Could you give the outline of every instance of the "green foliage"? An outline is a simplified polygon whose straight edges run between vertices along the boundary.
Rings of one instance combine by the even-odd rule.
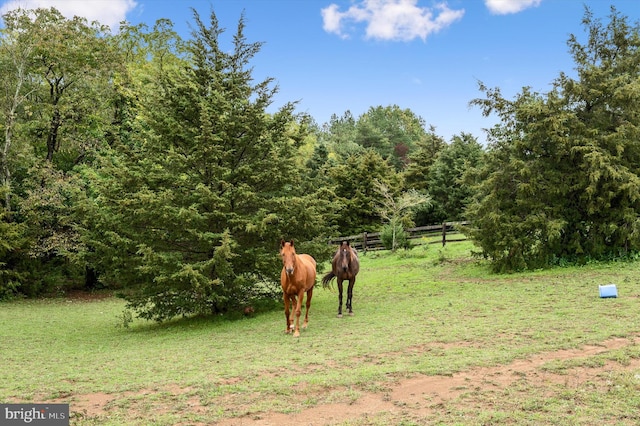
[[[288,103],[274,113],[267,113],[277,89],[272,78],[257,82],[252,79],[251,60],[260,51],[261,43],[246,42],[242,17],[229,47],[222,42],[223,31],[214,13],[206,26],[196,13],[193,37],[188,42],[177,36],[169,19],[161,19],[150,30],[144,25],[124,25],[114,34],[106,27],[79,18],[67,19],[56,9],[15,10],[4,15],[0,38],[0,110],[4,140],[0,145],[0,202],[5,250],[0,253],[3,288],[9,293],[32,295],[58,293],[84,286],[88,289],[104,287],[120,290],[137,313],[155,319],[228,310],[250,299],[275,296],[279,266],[275,255],[279,238],[294,238],[320,261],[331,254],[325,243],[327,235],[378,229],[381,222],[372,185],[374,178],[386,183],[396,195],[402,188],[401,176],[396,175],[413,147],[425,138],[422,119],[396,106],[372,108],[356,120],[348,111],[319,130],[309,117],[294,114],[295,103]]]
[[[328,173],[331,180],[336,185],[335,193],[341,206],[340,211],[336,219],[338,231],[341,235],[366,231],[371,231],[378,228],[382,221],[378,208],[379,197],[375,183],[377,181],[386,185],[390,193],[394,195],[399,193],[401,185],[401,180],[399,175],[395,173],[393,168],[374,150],[368,149],[363,154],[349,157],[344,163],[329,169]]]
[[[356,120],[353,116],[350,111],[347,111],[340,117],[335,114],[331,116],[329,123],[325,124],[320,135],[321,139],[330,147],[330,150],[333,154],[332,159],[338,163],[342,162],[347,158],[353,155],[356,155],[363,151],[363,147],[359,145],[355,142],[356,132]]]
[[[20,235],[20,250],[12,250],[2,254],[0,260],[11,271],[3,275],[20,278],[11,282],[15,291],[32,296],[44,293],[63,291],[60,287],[73,287],[84,265],[72,264],[75,254],[84,249],[79,242],[73,205],[83,188],[75,181],[73,168],[79,164],[90,161],[105,141],[104,135],[112,129],[111,90],[110,79],[119,67],[118,52],[112,49],[107,28],[81,18],[67,19],[54,8],[29,10],[19,9],[4,14],[0,40],[0,72],[2,83],[0,94],[0,112],[3,117],[3,140],[0,152],[0,182],[4,212],[3,222],[19,233],[7,232],[7,236]]]
[[[463,221],[464,210],[471,201],[473,194],[473,187],[467,184],[465,180],[468,172],[480,166],[482,160],[483,148],[472,135],[463,133],[453,137],[451,143],[447,145],[441,150],[428,172],[427,188],[432,200],[433,209],[430,214],[431,219],[428,223],[438,223],[446,221]]]
[[[27,11],[23,9],[10,12],[5,16],[5,22],[12,28],[18,28],[34,40],[30,53],[30,66],[27,71],[30,78],[29,104],[24,106],[31,112],[27,126],[30,135],[36,143],[35,147],[39,156],[50,162],[54,161],[60,169],[67,171],[86,156],[92,154],[102,142],[103,133],[110,125],[112,116],[108,104],[110,100],[110,78],[120,65],[119,54],[109,46],[108,28],[79,17],[67,19],[56,8]]]
[[[550,92],[545,94],[532,93],[527,87],[512,101],[505,100],[498,89],[490,90],[481,85],[488,98],[472,101],[482,107],[485,114],[497,113],[503,122],[489,131],[491,142],[486,163],[480,170],[477,198],[466,214],[473,224],[471,235],[498,270],[508,270],[545,267],[561,259],[579,260],[611,258],[640,249],[640,150],[639,103],[630,101],[630,93],[637,93],[640,79],[640,45],[639,26],[632,27],[612,8],[609,25],[605,26],[586,11],[584,22],[589,41],[583,45],[572,35],[568,42],[576,64],[578,79],[574,80],[563,73],[556,79]]]
[[[27,232],[32,243],[29,253],[35,258],[43,259],[57,257],[68,258],[72,253],[81,249],[78,232],[75,228],[74,204],[79,196],[80,188],[74,177],[57,170],[52,164],[47,162],[35,171],[33,176],[36,180],[23,185],[27,195],[18,204],[21,218],[28,224]]]
[[[435,133],[435,130],[432,126],[424,138],[416,143],[415,150],[409,154],[409,163],[404,172],[405,184],[407,188],[419,190],[425,190],[428,182],[429,172],[430,169],[440,153],[447,145],[444,139]]]
[[[401,222],[397,221],[391,221],[383,226],[380,233],[380,237],[385,248],[385,249],[394,251],[400,248],[407,249],[411,247],[410,241],[406,232]]]
[[[16,268],[16,263],[20,261],[19,252],[27,247],[28,240],[25,238],[24,231],[25,226],[23,224],[10,221],[6,212],[0,208],[0,235],[3,235],[0,239],[0,300],[14,296],[19,293],[21,281],[26,278],[24,272]]]
[[[374,185],[380,197],[378,209],[380,215],[387,222],[383,229],[381,236],[384,244],[387,249],[395,250],[400,247],[408,248],[408,237],[403,228],[413,226],[413,218],[416,209],[421,206],[430,205],[430,199],[414,190],[407,191],[395,197],[385,183],[375,180]]]
[[[240,19],[231,51],[221,44],[222,30],[213,12],[208,27],[194,11],[196,29],[185,53],[177,49],[172,59],[162,56],[162,61],[147,71],[147,84],[132,87],[140,101],[132,107],[137,116],[124,144],[104,154],[98,171],[85,170],[93,196],[85,204],[88,220],[85,227],[93,251],[87,254],[92,264],[98,265],[104,279],[124,286],[122,293],[130,308],[143,318],[161,321],[177,316],[219,313],[242,306],[256,298],[275,297],[281,265],[277,259],[277,243],[283,237],[306,241],[321,235],[326,226],[324,216],[331,208],[321,187],[312,188],[305,183],[304,167],[307,125],[293,114],[294,105],[289,103],[273,114],[265,113],[277,89],[271,88],[272,78],[254,84],[251,74],[250,61],[260,48],[260,43],[247,43],[244,36],[244,18]]]
[[[333,159],[338,162],[342,162],[347,158],[353,155],[361,155],[364,150],[370,149],[375,151],[397,171],[404,169],[413,150],[428,139],[423,118],[416,116],[410,109],[401,109],[397,104],[385,107],[379,106],[371,108],[356,119],[348,110],[340,117],[334,114],[320,133],[321,138],[329,147],[334,154]]]
[[[404,181],[404,185],[407,190],[414,190],[424,194],[430,194],[429,181],[430,171],[434,163],[442,151],[447,145],[443,138],[439,136],[435,133],[435,128],[431,127],[423,140],[418,141],[415,149],[409,155],[409,163],[402,174]],[[415,220],[416,224],[420,226],[425,225],[430,225],[446,219],[446,215],[440,214],[439,203],[432,197],[433,202],[416,209]]]
[[[324,165],[327,164],[329,157],[329,151],[324,143],[319,143],[315,145],[313,153],[311,158],[307,161],[306,166],[309,170],[309,177],[317,177]]]
[[[409,160],[409,154],[413,151],[417,144],[423,141],[427,136],[425,130],[425,123],[423,119],[417,116],[409,109],[402,109],[396,105],[372,107],[357,120],[355,127],[355,142],[362,147],[374,149],[398,171],[403,170]]]

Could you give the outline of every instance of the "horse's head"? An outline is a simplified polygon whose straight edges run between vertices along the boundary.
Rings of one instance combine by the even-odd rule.
[[[293,240],[287,241],[281,240],[281,246],[280,253],[283,263],[283,267],[287,274],[288,275],[292,275],[295,269],[296,263],[296,253]]]
[[[336,255],[337,259],[337,266],[339,271],[348,272],[351,261],[352,255],[352,249],[348,241],[343,241],[340,246]]]

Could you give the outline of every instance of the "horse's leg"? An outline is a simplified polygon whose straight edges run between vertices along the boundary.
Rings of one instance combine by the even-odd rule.
[[[297,300],[295,295],[291,296],[290,297],[291,311],[289,319],[289,328],[292,333],[294,329],[294,327],[295,316]]]
[[[338,291],[339,303],[338,314],[338,318],[342,318],[342,313],[343,293],[343,279],[339,277],[337,277]]]
[[[301,290],[298,295],[297,297],[295,311],[295,317],[296,315],[295,324],[294,337],[299,337],[300,335],[300,321],[302,302],[304,295],[304,290]]]
[[[311,301],[313,292],[313,287],[307,291],[306,304],[306,309],[304,322],[302,328],[306,329],[308,325],[309,311],[311,305]]]
[[[285,292],[283,297],[284,301],[284,307],[285,311],[286,326],[285,333],[290,333],[291,318],[290,313],[290,297]]]
[[[353,315],[352,304],[353,293],[353,289],[355,282],[355,278],[349,279],[349,283],[347,293],[347,297],[346,308],[348,309],[349,315]]]

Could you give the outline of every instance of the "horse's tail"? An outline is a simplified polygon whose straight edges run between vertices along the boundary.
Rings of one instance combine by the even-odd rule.
[[[322,283],[323,287],[327,287],[331,280],[337,276],[332,271],[328,273],[322,278]]]

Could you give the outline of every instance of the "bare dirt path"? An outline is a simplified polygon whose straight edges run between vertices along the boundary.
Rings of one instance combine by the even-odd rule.
[[[411,417],[423,418],[436,414],[446,403],[465,404],[465,399],[455,400],[464,394],[472,391],[481,392],[494,391],[498,392],[526,377],[527,383],[538,389],[550,384],[560,384],[572,389],[588,382],[597,382],[602,373],[616,371],[632,371],[640,369],[640,359],[632,359],[629,364],[623,365],[613,362],[593,368],[579,367],[571,368],[569,374],[559,374],[540,368],[550,362],[586,358],[640,343],[640,335],[627,338],[614,338],[592,346],[585,346],[576,349],[542,353],[504,365],[482,368],[475,368],[448,376],[429,376],[421,375],[392,383],[386,391],[363,393],[356,399],[338,403],[320,404],[295,413],[262,412],[240,417],[225,419],[214,424],[221,426],[331,426],[351,421],[368,424],[367,419],[382,415],[400,415],[410,413]],[[117,395],[100,393],[73,396],[72,411],[87,419],[108,416],[117,398],[136,396],[152,396],[159,390],[148,390]],[[208,409],[202,406],[197,396],[191,395],[186,404],[186,411],[205,413]],[[177,396],[190,393],[191,389],[183,389],[176,386],[162,391]],[[128,412],[135,417],[136,406],[130,406]],[[169,407],[157,407],[159,411],[169,411]],[[64,398],[54,402],[69,402]],[[184,424],[195,425],[191,422]]]
[[[562,383],[572,386],[579,385],[608,370],[629,370],[640,368],[640,360],[634,360],[631,364],[624,366],[611,363],[598,368],[574,368],[569,375],[561,375],[543,371],[539,368],[549,362],[593,356],[640,342],[639,336],[632,338],[616,338],[603,342],[596,346],[585,346],[578,349],[544,353],[506,365],[487,368],[478,368],[448,376],[420,376],[404,380],[394,384],[389,392],[381,393],[366,393],[352,403],[321,404],[294,414],[285,414],[272,412],[262,413],[253,417],[243,417],[224,420],[216,424],[220,426],[300,426],[324,426],[362,419],[381,413],[391,413],[410,410],[418,416],[432,415],[440,404],[450,401],[471,390],[485,391],[503,389],[525,376],[529,382],[541,385],[545,383]]]

